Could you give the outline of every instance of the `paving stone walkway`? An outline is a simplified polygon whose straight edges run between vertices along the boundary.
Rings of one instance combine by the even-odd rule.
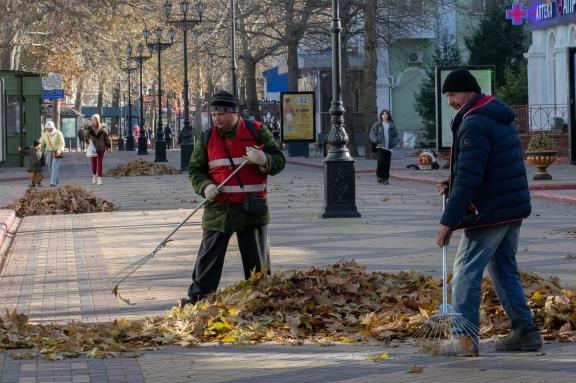
[[[201,237],[200,214],[193,217],[158,255],[121,286],[121,294],[137,305],[129,306],[117,301],[111,292],[113,285],[109,279],[119,269],[147,254],[201,201],[193,192],[185,175],[149,177],[105,178],[103,186],[93,186],[82,172],[81,157],[69,173],[65,182],[82,185],[120,205],[120,210],[112,213],[27,217],[21,221],[0,278],[0,308],[13,309],[26,313],[35,322],[64,322],[72,320],[98,322],[120,317],[137,318],[164,313],[185,293]],[[574,382],[576,345],[552,343],[545,345],[542,353],[495,353],[489,340],[481,345],[482,357],[474,359],[438,358],[417,354],[411,344],[370,346],[342,345],[327,347],[315,346],[261,345],[238,347],[211,345],[195,348],[165,347],[155,352],[145,352],[137,359],[123,358],[104,360],[79,359],[53,362],[13,359],[8,352],[0,354],[0,382],[271,382],[488,382]],[[440,274],[441,253],[433,246],[440,210],[440,200],[430,185],[400,181],[384,186],[376,183],[372,173],[357,173],[357,205],[362,218],[324,220],[319,217],[323,202],[323,182],[321,169],[290,164],[282,175],[271,179],[270,194],[272,217],[270,236],[273,270],[297,268],[354,259],[371,270],[412,270]],[[576,228],[576,206],[548,201],[534,201],[534,215],[523,225],[518,264],[526,270],[559,276],[567,286],[576,286],[576,238],[570,232]],[[236,244],[233,240],[225,264],[222,286],[238,281],[243,273]],[[379,363],[368,361],[367,355],[384,351],[390,354],[389,360]],[[410,367],[417,364],[426,366],[422,374],[408,374]],[[177,156],[172,151],[170,159],[177,167]],[[452,258],[456,247],[452,245],[449,252]]]

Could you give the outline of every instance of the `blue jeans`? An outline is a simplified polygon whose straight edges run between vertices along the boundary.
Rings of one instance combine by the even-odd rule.
[[[58,185],[59,181],[59,170],[61,159],[54,158],[53,153],[52,151],[46,151],[46,162],[50,178],[50,185]]]
[[[462,314],[475,328],[479,328],[479,313],[481,293],[481,283],[484,269],[487,267],[498,297],[511,323],[512,330],[522,331],[535,328],[531,312],[527,305],[516,262],[516,257],[521,221],[486,228],[470,229],[464,230],[454,264],[454,275],[452,281],[452,304],[455,311]]]

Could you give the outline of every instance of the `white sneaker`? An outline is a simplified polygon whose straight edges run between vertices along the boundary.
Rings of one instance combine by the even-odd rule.
[[[101,177],[98,177],[97,180],[97,185],[102,185],[103,182],[102,181]]]
[[[95,184],[96,184],[97,179],[96,175],[93,175],[92,178],[92,183]]]

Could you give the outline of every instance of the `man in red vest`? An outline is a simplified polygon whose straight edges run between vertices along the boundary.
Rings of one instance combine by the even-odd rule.
[[[195,192],[207,199],[202,219],[203,237],[198,253],[187,297],[181,300],[181,306],[193,304],[208,294],[217,290],[230,237],[236,234],[246,280],[252,272],[266,270],[270,273],[270,263],[267,236],[267,227],[269,216],[266,201],[267,175],[276,175],[285,167],[285,159],[268,128],[258,121],[248,121],[239,117],[238,105],[233,95],[225,91],[220,91],[214,95],[210,108],[214,126],[203,133],[203,139],[197,141],[189,165],[188,173]],[[244,161],[249,162],[221,188],[217,187]]]

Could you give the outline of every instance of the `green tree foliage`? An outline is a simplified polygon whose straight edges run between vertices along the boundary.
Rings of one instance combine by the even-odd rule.
[[[505,70],[504,75],[504,85],[503,85],[497,89],[497,95],[510,105],[526,105],[528,102],[528,83],[527,64],[526,60],[522,60],[519,70],[515,71],[512,67],[508,66]]]
[[[504,17],[506,8],[510,7],[510,1],[504,0],[495,0],[490,3],[485,14],[481,20],[475,33],[465,39],[465,44],[470,53],[468,63],[471,65],[496,65],[495,81],[497,89],[504,85],[506,81],[506,68],[510,67],[515,73],[519,72],[520,63],[524,60],[523,54],[526,52],[529,44],[528,34],[524,27],[515,26],[508,20]]]
[[[460,51],[456,41],[453,37],[443,33],[440,39],[439,43],[436,47],[432,62],[426,69],[426,76],[422,83],[419,91],[415,96],[415,109],[421,118],[425,128],[427,140],[436,140],[436,120],[435,97],[435,70],[436,66],[455,66],[462,65],[462,60]]]

